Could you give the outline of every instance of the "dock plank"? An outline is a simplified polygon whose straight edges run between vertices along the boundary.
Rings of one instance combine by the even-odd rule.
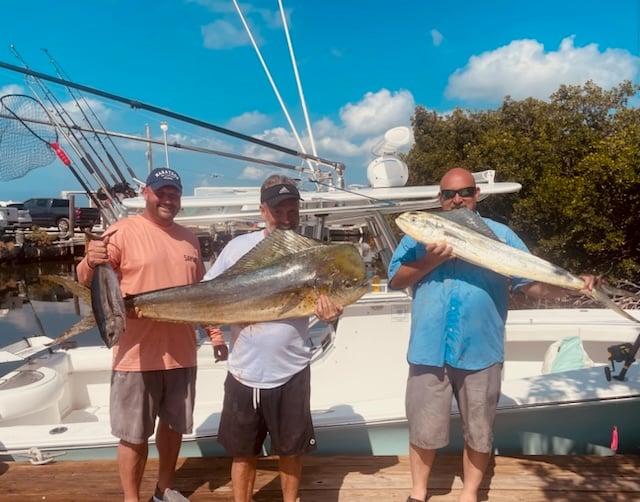
[[[640,500],[640,455],[619,455],[610,457],[592,456],[496,456],[492,458],[481,488],[481,500],[500,502],[628,501]],[[409,461],[407,456],[353,457],[332,457],[310,456],[305,458],[300,494],[301,502],[334,502],[376,500],[405,502],[411,485]],[[61,461],[48,465],[34,466],[26,462],[0,462],[0,484],[3,501],[44,501],[118,500],[122,497],[116,461]],[[180,458],[178,464],[176,488],[194,501],[231,501],[230,459],[223,457],[209,458]],[[438,455],[429,484],[430,502],[457,501],[462,486],[461,477],[462,461],[459,455]],[[265,457],[258,460],[255,502],[281,501],[277,458]],[[149,459],[143,480],[141,498],[146,501],[154,490],[158,459]]]

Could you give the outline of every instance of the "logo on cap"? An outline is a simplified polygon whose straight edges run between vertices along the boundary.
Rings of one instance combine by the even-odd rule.
[[[149,175],[146,181],[146,185],[153,189],[157,189],[166,186],[171,186],[176,188],[182,190],[181,180],[179,174],[174,170],[167,168],[155,168]]]

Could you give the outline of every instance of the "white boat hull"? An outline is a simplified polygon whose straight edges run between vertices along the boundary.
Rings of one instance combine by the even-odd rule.
[[[640,373],[636,364],[631,367],[624,382],[607,382],[604,375],[608,346],[615,343],[633,342],[638,334],[637,326],[606,310],[512,311],[508,322],[503,387],[495,429],[495,451],[502,454],[571,453],[610,454],[612,430],[617,426],[620,452],[640,452],[640,428],[632,426],[640,415]],[[367,294],[359,302],[347,308],[333,337],[318,344],[312,365],[312,408],[318,443],[317,454],[344,455],[403,455],[408,453],[407,425],[404,413],[404,395],[407,372],[406,353],[410,321],[410,300],[401,292]],[[0,379],[0,421],[0,454],[11,459],[33,447],[49,452],[67,452],[61,459],[86,458],[114,458],[117,441],[109,432],[109,391],[111,352],[104,347],[79,347],[68,350],[59,350],[36,357],[16,371],[40,371],[49,375],[54,372],[56,389],[40,393],[28,383],[22,388],[5,386],[15,372]],[[214,363],[211,345],[204,344],[199,347],[199,364],[194,433],[185,437],[181,454],[192,456],[225,455],[216,439],[227,367]],[[596,367],[544,375],[539,374],[547,347],[558,338],[580,335]],[[462,444],[457,413],[454,405],[451,443],[447,451],[460,451]],[[29,399],[30,413],[22,407],[19,414],[7,412],[10,402],[28,394],[41,397]]]

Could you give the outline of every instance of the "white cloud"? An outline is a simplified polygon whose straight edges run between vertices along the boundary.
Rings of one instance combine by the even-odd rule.
[[[230,129],[239,131],[245,133],[248,131],[252,132],[263,129],[269,125],[270,121],[269,117],[257,111],[250,112],[246,112],[238,116],[231,119],[228,123],[228,128]]]
[[[360,102],[344,104],[339,113],[341,123],[337,124],[326,116],[312,124],[315,144],[320,157],[336,156],[340,158],[345,156],[352,157],[361,155],[370,151],[370,145],[380,140],[385,131],[393,127],[404,125],[408,126],[415,106],[415,102],[411,93],[405,90],[394,92],[384,89],[374,93],[369,91]],[[258,138],[300,151],[292,133],[282,126],[264,131]],[[311,153],[310,141],[308,135],[300,134],[307,153]],[[250,145],[245,150],[245,155],[255,154],[257,150],[263,151],[261,147]],[[265,155],[275,159],[281,155],[271,151]]]
[[[25,92],[24,87],[14,84],[9,84],[0,88],[0,96],[3,96],[13,94],[24,94]]]
[[[433,28],[430,32],[431,37],[433,45],[437,47],[440,46],[444,38],[442,34],[437,30]]]
[[[222,17],[201,28],[204,47],[210,49],[227,49],[250,45],[250,41],[243,24],[239,19],[236,9],[231,2],[214,0],[186,0],[202,6]],[[257,27],[262,27],[267,30],[281,30],[283,25],[279,9],[268,9],[255,6],[251,4],[244,4],[239,6],[242,15],[249,26],[252,35],[258,45],[262,46],[264,42]],[[288,24],[290,19],[291,9],[284,8]]]
[[[93,128],[97,129],[101,129],[94,116],[97,116],[99,121],[104,124],[112,116],[113,109],[105,106],[103,102],[93,98],[83,96],[82,99],[75,100],[71,99],[60,103],[70,118],[67,122],[76,124],[85,127],[89,127],[88,120]],[[84,119],[86,115],[87,120]]]
[[[297,151],[302,149],[297,144],[292,133],[283,127],[276,127],[274,128],[265,130],[260,134],[253,135],[257,138],[284,147]],[[261,153],[260,157],[274,160],[282,157],[281,153],[271,149],[265,149],[264,147],[254,144],[245,146],[244,153],[249,155],[253,155],[259,152]]]
[[[359,103],[349,103],[341,108],[340,115],[349,136],[360,136],[380,134],[390,127],[407,124],[409,118],[413,112],[415,104],[412,94],[408,91],[402,90],[393,93],[386,89],[382,89],[376,93],[368,92]]]
[[[535,40],[518,40],[492,51],[473,56],[465,67],[457,70],[450,76],[447,88],[445,93],[447,97],[468,100],[484,100],[492,102],[501,102],[507,94],[516,100],[531,97],[546,99],[562,85],[581,85],[589,79],[607,90],[625,80],[634,80],[640,60],[624,49],[608,49],[601,52],[596,44],[590,44],[584,47],[574,47],[574,37],[566,37],[561,43],[557,51],[545,52],[543,45]]]
[[[249,39],[243,28],[224,20],[217,20],[202,27],[201,30],[204,46],[209,49],[227,49],[244,46],[249,44]],[[259,37],[254,33],[256,40],[260,43]]]
[[[259,23],[264,25],[271,29],[277,29],[282,28],[282,21],[279,9],[269,9],[257,7],[251,4],[246,3],[242,3],[239,8],[245,18],[254,17],[260,17]],[[223,14],[228,14],[237,18],[237,11],[234,5],[230,2],[226,0],[222,1],[218,0],[189,0],[192,2],[206,7],[213,12]],[[284,8],[286,18],[289,24],[291,9]]]
[[[375,93],[367,93],[361,101],[344,105],[340,111],[341,122],[336,123],[328,117],[324,117],[312,124],[314,139],[318,156],[325,159],[344,163],[355,169],[363,169],[374,156],[371,152],[372,147],[380,142],[385,131],[393,127],[410,125],[410,118],[416,105],[411,93],[404,90],[393,92],[383,89]],[[243,155],[294,165],[301,165],[302,161],[291,156],[255,145],[247,145],[243,151]],[[298,146],[292,133],[283,126],[266,130],[255,137],[302,152],[302,148]],[[308,135],[300,133],[306,152],[312,154]],[[264,178],[264,168],[258,170]],[[251,176],[252,172],[242,176]]]
[[[242,173],[238,177],[238,179],[255,181],[262,180],[266,178],[265,170],[257,167],[248,166],[243,169]]]

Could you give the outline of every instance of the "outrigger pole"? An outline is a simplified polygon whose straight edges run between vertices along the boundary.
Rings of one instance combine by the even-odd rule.
[[[171,148],[205,154],[210,154],[227,158],[265,165],[305,173],[305,168],[276,161],[257,158],[201,147],[186,144],[182,144],[174,141],[168,144]],[[109,137],[113,137],[151,144],[164,145],[164,141],[146,137],[142,137],[130,134],[122,133],[100,129],[86,127],[76,124],[71,125],[59,125],[65,129],[71,129]],[[47,125],[52,125],[52,121],[25,117],[20,119],[26,122]],[[0,118],[20,120],[11,115],[5,115],[0,113]],[[135,173],[131,176],[136,179]]]
[[[332,161],[301,152],[250,136],[240,133],[194,118],[152,105],[97,89],[31,70],[27,68],[23,68],[0,61],[0,67],[13,71],[48,81],[125,104],[134,109],[142,109],[207,129],[268,148],[290,155],[317,162],[335,168],[341,175],[345,168],[343,163]]]

